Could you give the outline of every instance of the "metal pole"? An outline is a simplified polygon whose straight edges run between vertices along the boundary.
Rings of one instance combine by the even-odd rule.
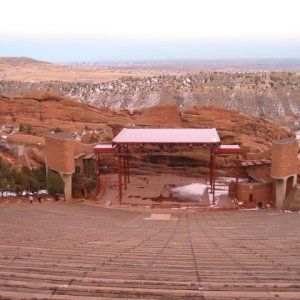
[[[119,187],[119,202],[121,205],[122,201],[122,168],[121,153],[120,146],[118,149],[118,171]]]
[[[209,173],[210,179],[210,193],[212,193],[212,184],[213,170],[212,172],[213,166],[213,151],[211,147],[210,149],[210,175]]]
[[[213,173],[212,179],[212,183],[213,197],[213,205],[215,205],[215,181],[216,179],[215,176],[216,178],[215,174],[216,162],[215,149],[213,149],[213,169],[212,173]]]
[[[238,184],[239,174],[239,154],[237,154],[236,163],[236,184]]]
[[[127,164],[126,160],[127,160],[126,156],[127,156],[125,149],[125,146],[123,146],[123,167],[124,173],[123,171],[124,181],[124,189],[127,190],[127,178],[126,180],[127,174]]]
[[[128,146],[127,144],[126,151],[127,165],[127,178],[129,184],[130,182],[130,172],[129,157],[129,151]]]
[[[239,176],[239,166],[240,168],[239,163],[239,154],[237,154],[236,165],[236,183],[235,192],[234,196],[237,197],[238,182]]]
[[[100,192],[100,167],[99,169],[100,160],[99,153],[97,153],[96,156],[96,196],[98,196]]]

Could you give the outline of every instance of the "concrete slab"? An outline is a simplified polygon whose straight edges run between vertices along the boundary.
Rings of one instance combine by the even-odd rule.
[[[159,220],[170,221],[171,219],[171,214],[157,214],[153,213],[150,215],[150,219],[153,220]]]

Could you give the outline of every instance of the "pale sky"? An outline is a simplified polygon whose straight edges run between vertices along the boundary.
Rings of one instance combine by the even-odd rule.
[[[100,60],[182,59],[229,58],[290,58],[300,57],[300,0],[294,0],[150,0],[4,0],[1,4],[0,33],[0,56],[26,56],[51,61]]]

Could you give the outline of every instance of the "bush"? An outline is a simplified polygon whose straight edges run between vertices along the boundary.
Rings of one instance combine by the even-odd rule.
[[[57,127],[53,130],[55,133],[58,133],[63,131],[61,128]]]
[[[19,131],[27,134],[31,134],[32,132],[32,128],[30,124],[20,124],[19,127]]]

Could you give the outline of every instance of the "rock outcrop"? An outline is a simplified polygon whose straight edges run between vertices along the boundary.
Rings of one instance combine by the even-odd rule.
[[[268,151],[273,140],[290,136],[289,132],[269,122],[259,118],[248,116],[238,112],[212,107],[187,106],[182,110],[176,105],[166,104],[132,111],[126,110],[114,111],[103,108],[97,108],[66,98],[49,94],[39,94],[26,98],[16,98],[0,97],[0,124],[10,128],[11,132],[3,142],[12,145],[22,144],[27,146],[27,152],[33,166],[42,162],[43,139],[38,136],[50,130],[57,132],[62,130],[71,133],[76,140],[86,143],[97,142],[109,142],[123,127],[132,128],[216,128],[219,134],[223,144],[238,144],[248,152]],[[186,174],[187,167],[190,175],[208,174],[209,156],[207,150],[202,152],[176,153],[176,157],[171,155],[137,155],[131,161],[131,168],[134,173],[144,172],[151,174],[157,171],[158,165],[161,172],[165,171]],[[230,168],[235,162],[229,157],[218,157],[217,164],[219,169],[227,170],[225,174],[231,176]],[[114,160],[110,162],[113,169],[115,168]]]
[[[37,91],[59,94],[99,108],[120,109],[127,109],[132,111],[138,108],[146,108],[162,104],[175,104],[182,110],[187,106],[210,106],[236,110],[252,116],[271,118],[290,116],[296,117],[300,116],[300,76],[295,73],[271,72],[267,73],[236,73],[214,72],[203,72],[194,74],[176,75],[162,75],[142,78],[124,77],[122,79],[105,82],[95,83],[51,81],[35,82],[9,81],[0,80],[0,94],[7,96],[30,96]]]
[[[217,128],[223,143],[237,143],[243,146],[248,146],[260,151],[267,150],[271,144],[272,140],[289,136],[290,134],[285,130],[269,122],[259,118],[248,116],[238,112],[212,107],[208,107],[186,106],[182,111],[175,105],[166,104],[152,107],[148,109],[140,109],[132,111],[126,110],[114,111],[102,108],[101,109],[80,103],[70,99],[52,95],[46,94],[28,98],[19,98],[0,97],[0,125],[11,124],[16,127],[22,124],[29,124],[33,134],[40,134],[52,130],[58,129],[70,132],[74,132],[88,128],[101,130],[106,139],[113,136],[123,127],[133,128],[146,127],[195,128]]]

